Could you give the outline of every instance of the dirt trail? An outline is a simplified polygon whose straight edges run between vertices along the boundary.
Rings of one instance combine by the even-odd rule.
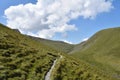
[[[53,70],[55,66],[58,59],[54,60],[53,64],[50,69],[47,73],[45,77],[45,80],[50,80],[50,77]],[[62,57],[64,56],[60,56],[60,60]]]

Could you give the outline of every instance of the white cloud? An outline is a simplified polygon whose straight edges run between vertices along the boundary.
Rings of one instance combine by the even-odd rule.
[[[65,40],[60,40],[62,41],[69,44],[74,44],[72,42]]]
[[[38,0],[36,4],[29,3],[24,5],[22,4],[16,6],[12,6],[5,10],[5,15],[7,19],[7,25],[11,27],[11,28],[15,28],[18,29],[24,33],[32,35],[39,37],[46,38],[51,38],[57,33],[65,33],[68,31],[77,30],[76,26],[74,24],[72,25],[68,24],[70,20],[71,20],[75,19],[79,17],[90,18],[95,18],[97,14],[110,11],[113,6],[111,0]]]
[[[90,38],[85,38],[81,41],[86,41]]]

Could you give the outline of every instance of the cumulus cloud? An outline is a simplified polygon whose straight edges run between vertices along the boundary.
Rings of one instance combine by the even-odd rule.
[[[77,28],[74,24],[72,25],[68,24],[70,21],[79,17],[83,17],[87,19],[88,18],[95,18],[97,14],[110,11],[113,6],[112,5],[112,1],[110,0],[37,0],[36,4],[28,3],[24,5],[22,4],[15,6],[11,6],[7,9],[5,11],[5,15],[7,19],[7,25],[12,28],[18,29],[23,33],[36,36],[38,37],[47,38],[51,38],[57,33],[65,33],[68,31],[77,30]]]

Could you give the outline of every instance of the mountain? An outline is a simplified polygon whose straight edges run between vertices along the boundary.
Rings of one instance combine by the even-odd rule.
[[[45,45],[45,43],[32,39],[29,36],[23,35],[19,32],[15,30],[13,30],[1,24],[0,25],[0,80],[45,80],[46,75],[51,71],[51,67],[54,65],[53,69],[49,78],[52,80],[117,80],[117,79],[112,77],[108,74],[107,74],[102,70],[92,66],[85,62],[85,61],[77,59],[67,54],[65,54],[58,50],[58,51],[52,47]],[[57,61],[56,62],[56,63],[53,62]],[[57,44],[56,47],[58,46]]]
[[[67,53],[69,54],[73,54],[71,53],[79,52],[79,51],[83,46],[86,42],[87,41],[84,41],[79,44],[76,44],[72,49],[72,50]]]
[[[8,28],[5,26],[1,24],[0,25],[0,80],[24,80],[31,79],[35,77],[37,78],[41,78],[41,80],[45,79],[44,78],[44,76],[49,68],[50,68],[55,58],[58,57],[58,54],[55,53],[58,51],[53,50],[53,49],[42,44],[32,40],[28,37],[19,33],[19,32]]]
[[[60,52],[66,53],[70,53],[69,52],[73,50],[71,49],[73,49],[75,45],[66,43],[62,41],[56,41],[45,39],[40,38],[31,36],[29,36],[30,38],[37,41],[41,43],[54,49]]]
[[[94,35],[87,41],[77,45],[74,48],[72,52],[70,52],[71,55],[75,57],[83,60],[94,66],[98,67],[98,68],[103,70],[107,73],[111,73],[113,77],[116,77],[120,79],[120,27],[116,28],[112,28],[103,30],[98,32]]]

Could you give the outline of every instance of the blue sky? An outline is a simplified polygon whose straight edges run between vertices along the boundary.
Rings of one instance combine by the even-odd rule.
[[[93,35],[97,32],[103,29],[116,27],[120,27],[120,0],[114,0],[113,5],[114,7],[115,8],[110,11],[111,12],[99,14],[94,20],[86,19],[81,18],[81,17],[76,20],[73,20],[69,23],[73,24],[73,23],[77,25],[75,26],[78,26],[79,31],[74,32],[74,33],[73,35],[71,32],[70,37],[71,35],[75,37],[73,38],[71,37],[70,39],[72,40],[70,41],[77,42],[81,41],[85,38],[87,38]],[[77,36],[74,36],[74,34],[77,34]]]
[[[16,0],[18,1],[14,0],[1,0],[0,5],[0,22],[4,24],[8,24],[6,23],[6,19],[4,17],[4,13],[5,9],[10,8],[8,7],[13,6],[21,4],[31,3],[35,3],[37,1],[35,0]]]
[[[63,31],[61,31],[57,30],[56,32],[52,34],[52,38],[50,34],[50,39],[57,40],[61,40],[68,41],[74,43],[78,43],[82,41],[82,40],[90,37],[98,31],[104,29],[108,28],[119,27],[120,25],[120,0],[113,0],[112,5],[115,8],[110,9],[110,11],[108,12],[104,12],[104,11],[100,13],[98,13],[96,17],[93,19],[92,19],[88,17],[89,18],[83,18],[86,16],[82,15],[84,16],[78,16],[78,17],[74,19],[75,18],[72,18],[68,21],[66,22],[68,25],[67,27],[71,29],[67,29]],[[0,3],[0,23],[2,23],[6,25],[8,25],[7,19],[8,21],[9,19],[4,18],[5,14],[4,11],[10,7],[11,6],[16,6],[20,4],[24,4],[24,5],[29,3],[36,4],[37,1],[35,0],[2,0]],[[28,34],[34,35],[35,35],[35,34],[37,30],[32,31],[34,30],[32,28],[28,29],[29,28],[25,28],[23,29],[29,30]],[[50,33],[48,31],[45,33],[45,32],[41,31],[41,32],[39,31],[37,32],[40,32],[40,36],[42,36],[42,33],[47,35],[46,33]],[[42,25],[40,23],[40,25],[36,27],[38,30],[38,27]],[[26,31],[23,31],[23,33],[27,33]],[[13,26],[13,23],[9,23],[10,25],[12,24]],[[76,26],[77,30],[74,29]],[[75,25],[73,26],[69,26],[70,25]],[[44,28],[39,28],[39,29],[43,29]],[[22,28],[17,28],[19,29],[20,29]],[[46,6],[48,5],[43,5]],[[48,37],[49,37],[49,36],[45,36]],[[14,27],[16,28],[18,27]],[[31,34],[30,32],[31,30]],[[7,14],[8,16],[8,13]]]

